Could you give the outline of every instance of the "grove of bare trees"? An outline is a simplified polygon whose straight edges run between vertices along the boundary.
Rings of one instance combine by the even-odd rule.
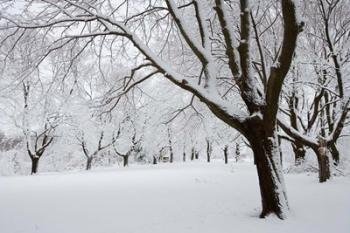
[[[326,182],[342,161],[342,153],[338,146],[347,129],[349,107],[350,35],[349,6],[347,0],[313,0],[309,1],[285,0],[272,1],[264,0],[148,0],[29,0],[24,2],[15,0],[0,2],[0,23],[1,109],[23,138],[26,150],[32,162],[32,173],[37,173],[39,160],[61,143],[80,152],[86,159],[85,169],[91,169],[95,161],[102,164],[109,152],[115,160],[122,159],[123,166],[128,166],[131,158],[138,163],[152,163],[196,160],[202,156],[208,163],[218,157],[226,164],[231,157],[237,161],[242,157],[243,147],[251,151],[258,177],[262,205],[260,218],[274,213],[280,219],[287,218],[289,207],[283,174],[282,160],[290,154],[283,151],[283,145],[288,146],[297,167],[306,162],[310,148],[317,161],[320,182]]]

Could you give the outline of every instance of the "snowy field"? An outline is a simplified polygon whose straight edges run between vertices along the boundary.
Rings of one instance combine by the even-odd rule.
[[[350,179],[346,177],[337,177],[324,184],[318,184],[316,174],[287,174],[286,181],[290,204],[292,208],[289,218],[283,222],[274,217],[259,220],[260,201],[257,177],[254,167],[247,163],[225,165],[218,161],[210,164],[200,162],[181,164],[166,164],[154,166],[135,166],[124,169],[119,168],[101,169],[90,172],[68,173],[60,174],[50,173],[33,176],[0,177],[0,233],[7,233],[184,233],[188,232],[199,233],[251,233],[265,232],[270,233],[303,233],[350,233]]]

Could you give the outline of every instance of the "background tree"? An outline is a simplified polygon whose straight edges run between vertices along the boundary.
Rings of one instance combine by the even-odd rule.
[[[113,138],[111,142],[104,144],[103,145],[104,138],[104,134],[105,134],[102,130],[98,139],[97,145],[98,145],[96,149],[91,151],[88,147],[84,134],[82,136],[79,140],[79,137],[78,140],[82,148],[82,150],[86,158],[86,170],[90,170],[92,167],[92,163],[96,156],[104,150],[108,148],[113,144]],[[89,144],[91,143],[90,141]]]
[[[339,153],[336,145],[339,138],[346,123],[349,106],[349,96],[345,95],[344,91],[348,82],[342,77],[350,71],[342,67],[348,63],[347,40],[348,36],[345,32],[350,26],[349,22],[341,16],[350,11],[348,7],[342,7],[342,1],[324,1],[320,0],[311,2],[312,8],[305,6],[305,17],[309,18],[310,24],[306,27],[309,33],[300,38],[305,42],[298,53],[297,57],[302,57],[303,61],[296,65],[293,81],[293,89],[297,85],[300,92],[304,91],[301,95],[297,95],[295,90],[292,90],[292,94],[289,98],[289,112],[284,110],[283,112],[290,116],[291,127],[288,126],[281,122],[282,127],[288,135],[292,137],[294,141],[294,145],[299,144],[299,149],[306,146],[311,148],[316,155],[319,166],[319,178],[320,182],[324,182],[330,178],[331,173],[330,165],[332,158],[336,166],[339,162]],[[301,73],[307,73],[309,77],[314,76],[313,80],[305,80],[299,77]],[[309,51],[309,56],[302,56],[303,51]],[[307,86],[303,89],[301,85]],[[302,154],[304,150],[299,150]]]
[[[135,155],[133,156],[137,158],[138,154],[140,154],[142,150],[141,141],[142,141],[142,137],[137,137],[135,126],[133,125],[132,127],[128,127],[129,129],[132,128],[133,130],[133,134],[126,138],[123,138],[122,143],[119,142],[118,145],[122,144],[125,146],[122,146],[123,148],[127,147],[126,145],[130,144],[126,140],[132,141],[131,142],[131,144],[125,152],[123,152],[119,151],[118,146],[116,145],[121,135],[121,130],[123,130],[119,127],[118,131],[115,137],[115,141],[113,144],[113,148],[115,153],[123,159],[123,166],[125,167],[129,165],[129,159],[131,155]],[[123,128],[125,129],[125,125]]]

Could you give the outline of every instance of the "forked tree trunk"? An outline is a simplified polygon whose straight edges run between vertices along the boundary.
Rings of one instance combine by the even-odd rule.
[[[153,161],[152,162],[154,165],[157,164],[157,160],[156,156],[153,156]]]
[[[31,159],[32,163],[31,170],[31,174],[36,174],[38,170],[39,158],[40,157],[34,157],[32,158]]]
[[[86,170],[90,170],[92,166],[92,163],[93,157],[89,157],[88,159],[87,157]]]
[[[292,146],[295,157],[295,166],[298,166],[304,163],[305,159],[306,150],[305,150],[304,146],[299,143],[293,143]]]
[[[129,156],[122,156],[123,158],[123,167],[124,167],[128,166]]]
[[[287,197],[284,184],[284,180],[282,171],[277,139],[274,137],[262,137],[258,135],[252,135],[249,139],[256,161],[256,165],[259,181],[262,204],[262,211],[259,217],[263,218],[270,214],[276,214],[279,218],[284,219],[286,218],[286,213],[288,210],[288,204]]]

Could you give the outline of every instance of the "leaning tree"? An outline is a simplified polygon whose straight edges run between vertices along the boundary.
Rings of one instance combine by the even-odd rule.
[[[120,1],[100,0],[48,0],[44,1],[30,0],[14,10],[8,10],[1,14],[1,22],[5,24],[6,29],[5,41],[13,41],[15,46],[24,34],[33,30],[46,37],[51,37],[51,43],[42,49],[42,53],[35,65],[39,65],[49,54],[61,51],[67,52],[71,62],[81,55],[86,47],[95,46],[98,59],[103,59],[106,54],[109,58],[116,59],[112,52],[118,50],[117,55],[128,50],[139,64],[134,70],[133,74],[143,71],[143,75],[132,75],[123,82],[124,87],[115,89],[111,94],[110,103],[117,100],[138,84],[155,76],[161,76],[177,86],[191,93],[208,107],[213,114],[246,137],[253,151],[259,180],[262,203],[261,218],[272,213],[282,219],[286,217],[288,205],[281,168],[278,144],[276,140],[276,118],[282,85],[290,67],[297,41],[298,34],[302,29],[303,23],[299,21],[294,0],[282,0],[270,10],[270,14],[283,17],[277,17],[283,38],[274,37],[274,43],[279,45],[278,55],[272,64],[267,64],[255,58],[253,47],[261,49],[261,44],[252,42],[253,15],[251,11],[260,6],[251,6],[249,0],[231,1],[222,0],[202,1],[151,0],[142,2],[129,0]],[[260,80],[254,67],[256,59],[263,70],[263,75]]]

